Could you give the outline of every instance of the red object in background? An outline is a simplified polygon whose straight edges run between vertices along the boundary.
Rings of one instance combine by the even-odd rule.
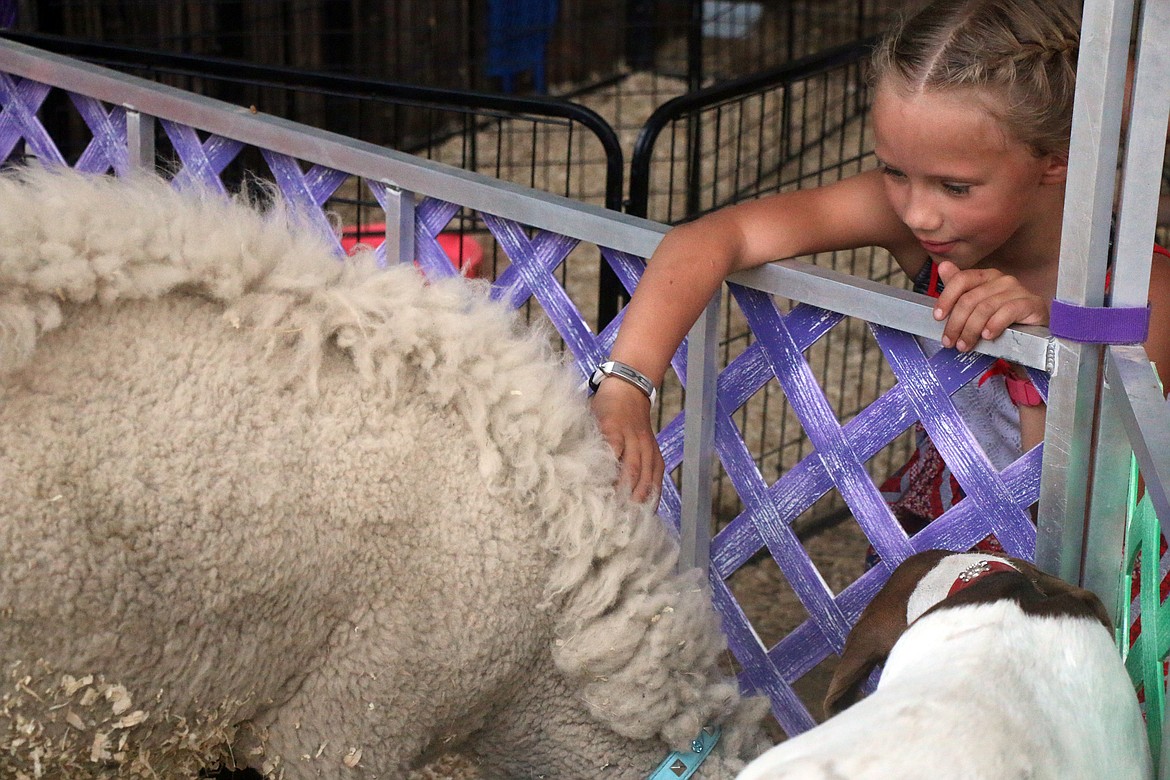
[[[442,232],[435,239],[463,276],[475,278],[483,258],[483,250],[479,243],[471,236],[450,232]],[[347,226],[342,229],[341,246],[348,254],[352,255],[358,242],[375,250],[385,239],[385,225],[380,223],[363,226]]]

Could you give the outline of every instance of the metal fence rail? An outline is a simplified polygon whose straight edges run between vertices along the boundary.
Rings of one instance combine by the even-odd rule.
[[[1170,474],[1170,403],[1142,347],[1058,340],[1058,368],[1045,436],[1063,456],[1044,463],[1044,484],[1039,513],[1038,563],[1099,593],[1122,625],[1122,649],[1135,684],[1144,689],[1150,742],[1161,779],[1170,777],[1170,722],[1166,718],[1166,659],[1170,649],[1170,603],[1162,598],[1163,583],[1170,570],[1170,556],[1162,554],[1170,512],[1167,479]],[[1097,307],[1145,308],[1149,299],[1151,256],[1163,166],[1151,164],[1151,152],[1165,150],[1170,98],[1165,89],[1170,63],[1163,41],[1170,32],[1170,8],[1164,3],[1129,0],[1086,0],[1084,11],[1066,204],[1057,300],[1086,307],[1086,317]],[[1146,495],[1136,508],[1137,487],[1128,483],[1131,451]],[[1123,101],[1131,55],[1133,71],[1129,116]],[[1141,551],[1140,573],[1136,599],[1129,583]],[[1129,648],[1129,628],[1141,618],[1141,637]],[[1112,268],[1108,299],[1104,276]],[[1116,556],[1119,546],[1129,553],[1120,561]]]

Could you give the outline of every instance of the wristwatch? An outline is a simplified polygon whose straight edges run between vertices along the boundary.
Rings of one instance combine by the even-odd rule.
[[[643,392],[649,400],[652,409],[655,403],[657,394],[654,384],[649,378],[633,367],[619,361],[610,360],[602,363],[595,370],[589,380],[589,386],[590,392],[595,392],[602,381],[607,377],[616,377],[636,387]]]

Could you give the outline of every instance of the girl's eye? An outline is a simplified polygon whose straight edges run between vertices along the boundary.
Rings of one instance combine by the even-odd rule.
[[[944,183],[943,186],[944,190],[949,194],[959,196],[969,194],[972,186],[965,184]]]
[[[899,179],[905,178],[905,174],[901,170],[893,168],[883,163],[879,166],[882,173],[887,177]]]

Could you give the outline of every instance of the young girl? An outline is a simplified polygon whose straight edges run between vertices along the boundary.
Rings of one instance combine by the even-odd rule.
[[[875,92],[872,110],[877,168],[823,187],[782,193],[725,208],[669,231],[653,255],[629,305],[610,357],[658,385],[681,340],[728,274],[778,259],[869,246],[885,248],[922,291],[937,295],[934,318],[945,323],[941,345],[965,351],[1000,335],[1010,324],[1047,325],[1056,287],[1079,32],[1078,20],[1051,0],[936,0],[889,33],[872,57],[871,77]],[[592,404],[602,432],[622,462],[619,479],[639,501],[657,497],[664,467],[651,425],[646,388],[617,373],[599,381]],[[970,390],[960,406],[980,400],[1003,419],[978,434],[993,461],[1013,458],[1042,439],[1045,409],[1021,368],[1013,366]],[[1150,286],[1151,334],[1144,347],[1170,387],[1170,259],[1155,255]],[[916,476],[910,482],[934,479],[938,491],[938,468]]]

